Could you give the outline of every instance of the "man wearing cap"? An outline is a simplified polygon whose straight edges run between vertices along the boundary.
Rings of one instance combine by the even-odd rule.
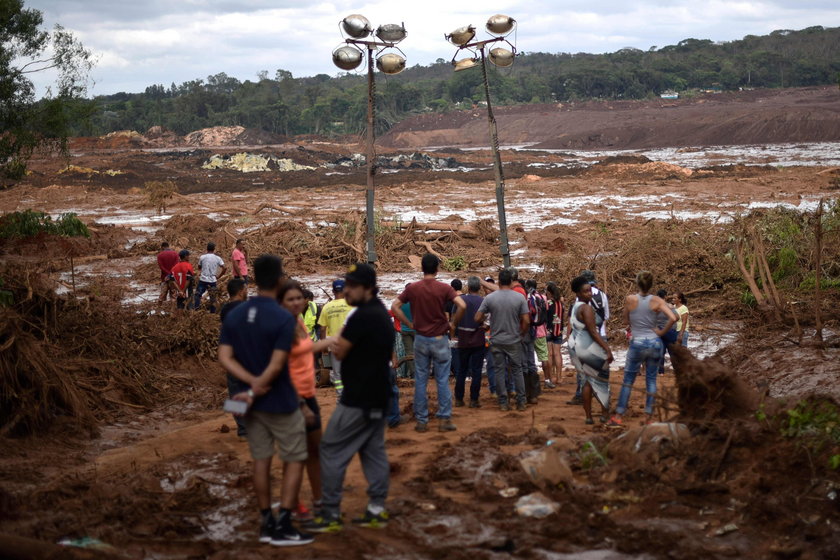
[[[431,371],[434,371],[437,388],[439,431],[451,431],[457,429],[451,421],[452,403],[449,376],[452,354],[448,334],[455,338],[455,326],[460,322],[467,305],[450,285],[437,281],[436,278],[440,261],[437,256],[427,253],[422,257],[421,264],[423,279],[408,285],[393,303],[391,309],[398,319],[416,331],[414,351],[415,359],[415,383],[414,408],[417,421],[415,431],[426,432],[429,416],[426,388]],[[445,312],[446,302],[452,302],[457,306],[450,322]],[[402,311],[403,303],[410,303],[413,317],[409,319]]]
[[[328,337],[337,337],[340,333],[351,308],[344,297],[345,279],[335,279],[332,284],[334,299],[324,306],[318,319],[318,324],[320,328],[319,336],[322,340]],[[332,352],[325,352],[325,362],[329,361],[331,367],[330,380],[335,388],[339,399],[343,390],[341,371],[341,361]]]
[[[607,295],[604,291],[597,287],[597,282],[595,274],[592,270],[582,270],[580,276],[585,278],[591,287],[592,297],[589,303],[597,315],[601,317],[602,321],[600,328],[599,333],[604,340],[608,340],[606,327],[607,321],[610,317],[609,303]],[[577,388],[574,397],[567,404],[577,405],[582,404],[583,377],[577,373]],[[571,322],[569,322],[566,335],[568,337],[571,330]]]
[[[346,468],[358,452],[368,485],[369,502],[362,517],[352,520],[355,525],[372,528],[384,527],[388,520],[385,504],[389,486],[389,464],[385,447],[386,418],[391,391],[390,365],[394,344],[394,328],[387,310],[377,297],[376,274],[372,266],[361,262],[350,267],[345,277],[346,284],[344,291],[347,302],[353,308],[333,348],[333,355],[341,361],[344,390],[326,428],[320,447],[323,493],[323,506],[314,521],[304,527],[315,532],[339,532],[343,527],[340,508]]]

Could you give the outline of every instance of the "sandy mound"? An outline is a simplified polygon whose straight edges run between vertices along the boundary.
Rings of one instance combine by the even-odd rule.
[[[184,143],[189,146],[204,147],[210,147],[244,145],[280,144],[286,140],[284,137],[260,130],[250,129],[240,126],[232,126],[230,127],[211,127],[189,133],[184,138]]]

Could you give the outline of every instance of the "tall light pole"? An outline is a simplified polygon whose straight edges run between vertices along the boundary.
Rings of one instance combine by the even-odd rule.
[[[375,188],[374,176],[375,172],[375,99],[374,54],[389,48],[399,49],[396,45],[406,37],[406,31],[403,25],[391,24],[382,25],[374,32],[368,19],[357,13],[343,19],[340,23],[339,27],[345,37],[345,45],[335,49],[332,54],[334,64],[344,70],[354,70],[360,66],[366,51],[368,94],[367,129],[367,151],[366,158],[367,168],[366,213],[367,235],[366,239],[368,263],[373,264],[377,259],[375,248],[375,223],[374,210]],[[376,60],[376,67],[385,74],[396,74],[405,69],[406,60],[403,56],[388,52],[380,55]],[[366,40],[372,33],[378,40]]]
[[[499,67],[507,67],[513,64],[516,48],[507,40],[507,36],[515,29],[516,21],[508,16],[497,14],[488,19],[485,27],[493,38],[472,42],[475,36],[475,27],[471,25],[459,28],[444,37],[459,49],[452,60],[455,71],[465,70],[478,65],[479,59],[476,55],[476,50],[480,55],[480,60],[483,76],[483,83],[485,91],[491,148],[493,153],[496,188],[496,196],[500,235],[500,251],[505,268],[511,266],[504,199],[505,191],[504,175],[499,150],[497,124],[492,109],[487,70],[487,60]],[[471,52],[473,56],[456,61],[457,54],[466,49]],[[497,46],[489,50],[489,58],[486,52],[489,46],[502,42],[509,47]]]

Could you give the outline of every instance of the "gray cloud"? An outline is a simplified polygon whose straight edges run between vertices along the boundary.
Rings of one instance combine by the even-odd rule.
[[[43,11],[47,25],[58,23],[75,32],[99,57],[92,94],[143,91],[147,85],[176,83],[224,72],[241,80],[254,79],[260,70],[288,69],[296,76],[337,73],[329,54],[342,40],[337,26],[342,17],[357,11],[368,16],[374,24],[405,22],[409,35],[402,45],[411,65],[432,63],[438,58],[450,59],[455,50],[443,40],[443,34],[470,22],[480,28],[488,16],[501,11],[518,19],[517,48],[526,52],[610,52],[625,47],[645,49],[673,44],[688,37],[727,41],[780,29],[799,29],[815,25],[831,26],[840,20],[840,4],[834,0],[777,1],[723,0],[687,0],[590,1],[499,0],[489,8],[440,0],[406,3],[381,0],[358,3],[349,1],[223,0],[136,0],[130,3],[101,0],[32,0],[25,5]],[[46,80],[40,77],[38,84],[42,88]]]

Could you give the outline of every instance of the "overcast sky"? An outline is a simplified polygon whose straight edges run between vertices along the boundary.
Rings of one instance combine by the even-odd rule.
[[[296,77],[338,73],[331,60],[331,51],[342,42],[337,22],[353,12],[365,15],[375,25],[404,22],[409,35],[400,46],[407,56],[409,66],[430,64],[439,58],[450,60],[455,52],[442,35],[470,22],[481,30],[488,17],[501,12],[518,20],[516,44],[519,51],[604,53],[630,46],[644,50],[676,43],[685,38],[725,41],[765,34],[777,29],[799,29],[816,25],[831,27],[840,25],[840,0],[741,1],[737,0],[637,0],[633,2],[608,0],[456,2],[452,0],[385,1],[376,2],[253,0],[27,0],[25,6],[43,11],[46,25],[59,23],[76,34],[99,58],[93,76],[95,83],[90,95],[143,91],[149,85],[179,83],[223,72],[242,80],[256,80],[258,71],[267,70],[272,78],[277,68],[289,70]]]

